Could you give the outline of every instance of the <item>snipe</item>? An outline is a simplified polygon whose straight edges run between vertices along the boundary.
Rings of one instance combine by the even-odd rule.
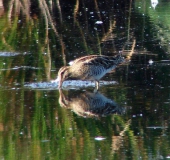
[[[113,56],[95,55],[91,55],[89,56],[85,56],[74,60],[71,66],[65,66],[61,68],[60,69],[58,73],[59,87],[60,89],[62,86],[62,84],[65,80],[72,79],[88,80],[95,81],[96,88],[98,91],[99,85],[99,80],[107,73],[116,68],[116,66],[123,62],[124,62],[124,58],[120,55]]]
[[[79,92],[81,91],[76,92],[72,91],[66,95],[61,91],[63,90],[59,90],[59,102],[60,106],[65,108],[70,109],[78,115],[80,116],[87,117],[99,117],[106,116],[112,114],[124,114],[126,110],[126,108],[118,104],[113,100],[108,98],[99,92],[91,92],[87,91]]]

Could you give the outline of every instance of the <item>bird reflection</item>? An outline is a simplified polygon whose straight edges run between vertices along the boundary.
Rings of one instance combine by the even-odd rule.
[[[106,97],[102,94],[98,92],[88,92],[86,91],[82,93],[74,94],[76,93],[71,93],[71,95],[68,94],[66,97],[62,91],[63,90],[59,90],[60,95],[59,98],[59,103],[61,107],[69,108],[73,110],[77,115],[85,117],[97,117],[106,116],[112,114],[121,114],[125,113],[125,107],[122,107],[112,100]]]

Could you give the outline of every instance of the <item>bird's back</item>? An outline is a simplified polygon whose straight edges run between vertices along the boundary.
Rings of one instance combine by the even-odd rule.
[[[89,56],[85,56],[77,59],[73,61],[72,65],[84,64],[87,65],[102,66],[106,69],[108,69],[112,67],[113,65],[117,65],[125,60],[124,59],[121,55],[112,56],[96,55],[91,55]]]
[[[111,56],[97,55],[89,55],[91,56],[87,56],[79,58],[74,61],[73,62],[71,66],[72,72],[74,76],[72,77],[76,77],[81,79],[98,80],[102,78],[105,74],[109,72],[116,67],[119,63],[123,62],[123,57],[119,55],[115,56]]]

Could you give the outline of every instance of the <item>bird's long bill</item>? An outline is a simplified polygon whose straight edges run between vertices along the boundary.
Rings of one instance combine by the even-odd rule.
[[[58,88],[61,89],[62,87],[63,81],[63,77],[62,79],[61,75],[58,75],[57,79],[58,83]]]
[[[58,83],[58,88],[61,89],[62,87],[63,81],[60,77]]]

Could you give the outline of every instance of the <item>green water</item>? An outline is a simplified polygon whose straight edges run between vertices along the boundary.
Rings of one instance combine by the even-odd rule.
[[[170,120],[169,116],[170,112],[170,60],[169,62],[170,34],[169,11],[170,2],[161,0],[154,9],[149,0],[145,1],[136,0],[132,1],[113,1],[109,0],[105,1],[81,1],[77,0],[73,2],[55,0],[49,1],[30,0],[30,5],[28,1],[5,0],[0,8],[0,159],[17,159],[21,160],[30,159],[48,159],[67,160],[71,159],[80,160],[92,160],[155,159],[168,159],[170,152]],[[79,88],[59,91],[57,87],[27,87],[32,84],[51,83],[51,80],[56,79],[59,68],[64,65],[67,65],[69,61],[85,55],[95,54],[114,55],[121,51],[126,58],[131,53],[133,53],[128,63],[118,67],[115,71],[105,76],[102,80],[109,81],[116,81],[116,84],[112,85],[101,86],[98,93],[94,93],[93,87]],[[92,105],[91,101],[95,102],[98,105]],[[149,63],[152,59],[153,63]]]

